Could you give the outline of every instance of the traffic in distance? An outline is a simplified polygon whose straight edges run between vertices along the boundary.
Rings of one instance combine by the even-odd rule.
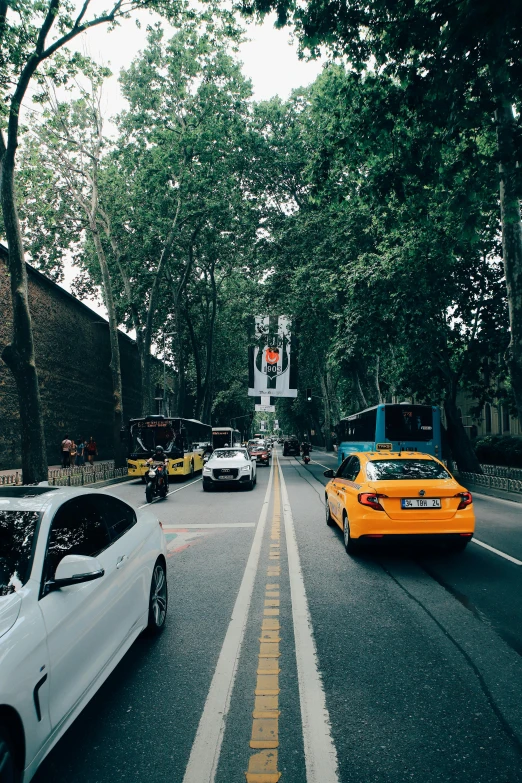
[[[131,480],[96,490],[47,487],[0,487],[0,783],[142,780],[183,783],[268,782],[424,781],[522,782],[522,709],[514,694],[522,692],[522,608],[508,598],[522,594],[522,538],[518,505],[508,500],[472,496],[442,462],[440,414],[436,406],[379,405],[339,422],[337,454],[329,454],[292,435],[281,437],[257,433],[247,441],[232,427],[211,427],[190,419],[150,416],[132,420],[125,434]]]

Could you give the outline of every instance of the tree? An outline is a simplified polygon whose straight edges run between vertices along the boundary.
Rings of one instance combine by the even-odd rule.
[[[90,89],[79,86],[81,97],[68,103],[59,101],[51,83],[47,84],[45,109],[42,121],[32,125],[32,131],[39,148],[38,172],[48,178],[48,172],[54,172],[49,188],[39,188],[39,196],[56,208],[49,216],[49,231],[44,231],[45,240],[55,230],[56,220],[66,217],[65,226],[75,224],[75,230],[67,237],[62,235],[60,245],[62,252],[77,240],[82,230],[86,230],[93,244],[100,274],[103,299],[108,315],[111,356],[110,364],[113,395],[113,450],[116,468],[126,465],[126,457],[120,435],[124,425],[122,384],[117,313],[113,291],[114,285],[102,237],[104,232],[112,240],[111,228],[101,202],[100,185],[100,169],[103,164],[104,149],[107,145],[103,132],[103,118],[101,110],[102,92],[102,81],[106,73],[104,69],[90,71]],[[41,230],[37,216],[44,211],[43,205],[33,197],[30,211],[34,214],[35,224]],[[24,215],[28,224],[27,233],[34,233],[31,216]],[[32,188],[38,183],[33,177]]]
[[[503,255],[511,337],[507,359],[519,416],[522,417],[522,227],[520,209],[522,187],[518,163],[521,151],[520,115],[515,116],[513,109],[520,101],[522,89],[522,70],[519,49],[522,32],[522,6],[507,0],[494,0],[443,2],[436,0],[421,3],[399,0],[391,4],[386,0],[333,0],[311,0],[301,5],[284,0],[255,0],[244,5],[245,13],[265,13],[274,8],[278,11],[278,24],[295,24],[303,48],[315,55],[323,43],[335,54],[347,55],[357,72],[365,72],[372,57],[379,72],[393,75],[406,89],[405,97],[420,115],[427,107],[432,128],[446,130],[449,136],[472,127],[479,132],[487,130],[493,118],[497,136],[498,188],[502,229]]]
[[[64,80],[82,58],[62,54],[65,46],[82,32],[102,24],[113,25],[136,7],[155,7],[153,0],[117,0],[110,10],[99,15],[91,14],[91,0],[85,0],[77,14],[73,15],[71,3],[53,0],[43,3],[33,0],[17,5],[16,9],[10,8],[7,0],[0,0],[0,43],[4,52],[0,73],[7,111],[4,115],[7,124],[0,134],[0,196],[4,226],[9,252],[9,267],[13,313],[13,335],[11,343],[2,349],[2,358],[13,374],[17,388],[20,410],[23,482],[31,483],[47,479],[47,461],[31,319],[28,300],[24,245],[19,221],[15,184],[16,156],[19,139],[21,107],[29,86],[43,63],[54,57],[53,65],[48,72],[57,80]]]

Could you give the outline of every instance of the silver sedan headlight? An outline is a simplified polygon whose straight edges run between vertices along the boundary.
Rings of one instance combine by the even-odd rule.
[[[203,471],[203,475],[211,475],[211,468],[204,466]]]
[[[251,469],[249,465],[247,465],[243,467],[242,466],[241,471],[243,473],[249,473]]]

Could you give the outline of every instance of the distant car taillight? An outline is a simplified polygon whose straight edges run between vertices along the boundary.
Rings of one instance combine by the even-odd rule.
[[[472,504],[472,496],[470,492],[466,491],[466,492],[459,493],[454,497],[460,497],[461,500],[457,508],[457,510],[463,509]]]
[[[375,510],[384,511],[383,507],[380,503],[380,498],[384,498],[388,496],[383,494],[371,493],[360,493],[358,496],[358,501],[363,505],[369,506]]]

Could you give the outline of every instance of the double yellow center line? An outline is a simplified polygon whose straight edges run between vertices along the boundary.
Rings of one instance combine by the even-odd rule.
[[[260,640],[252,728],[250,747],[257,751],[251,755],[246,775],[247,783],[277,783],[282,775],[278,770],[279,722],[279,691],[280,625],[279,621],[280,605],[279,579],[280,575],[280,562],[281,507],[279,477],[277,466],[277,458],[274,452],[274,495],[269,558],[266,578],[264,608]]]

